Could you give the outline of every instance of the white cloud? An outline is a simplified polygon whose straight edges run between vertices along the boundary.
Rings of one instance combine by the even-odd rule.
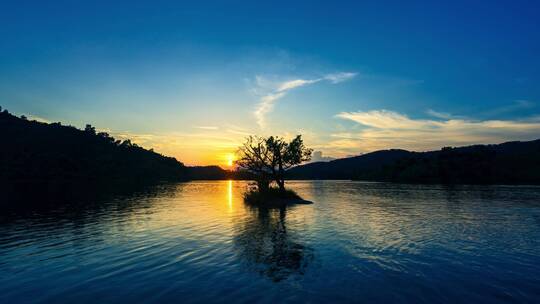
[[[255,80],[258,87],[252,90],[257,94],[262,95],[256,108],[254,114],[260,128],[264,128],[266,121],[266,115],[272,111],[276,102],[281,98],[284,97],[289,90],[323,81],[329,81],[334,84],[336,84],[350,79],[357,75],[356,73],[346,72],[339,72],[341,73],[328,74],[320,78],[310,79],[296,79],[280,82],[272,82],[260,76],[256,76]],[[261,91],[266,91],[265,93],[261,94]]]
[[[335,158],[326,156],[323,156],[323,152],[321,151],[314,151],[311,158],[310,162],[326,162],[330,161],[335,160]]]
[[[353,121],[365,127],[362,131],[333,133],[334,140],[329,143],[330,147],[339,147],[345,152],[361,152],[392,148],[400,148],[418,151],[436,149],[446,146],[452,146],[495,143],[514,140],[530,140],[538,138],[540,133],[540,117],[535,117],[517,120],[477,120],[449,118],[440,120],[422,119],[412,119],[405,115],[391,111],[383,110],[376,110],[363,112],[343,112],[336,115],[336,117]]]
[[[284,96],[286,94],[283,92],[278,92],[280,93],[271,94],[261,97],[260,102],[257,108],[254,113],[257,120],[258,125],[262,128],[265,126],[265,120],[266,114],[272,111],[275,103],[278,99]]]
[[[220,129],[216,126],[195,126],[194,128],[200,129],[203,130],[216,130]]]
[[[375,111],[361,112],[343,112],[336,115],[337,117],[354,121],[360,124],[371,127],[383,129],[387,128],[396,129],[415,129],[433,127],[441,123],[440,122],[431,120],[413,120],[404,115],[395,112],[384,110],[373,110]]]
[[[315,83],[321,80],[321,79],[308,80],[300,79],[296,79],[298,80],[294,80],[281,83],[277,90],[278,92],[282,92],[299,87],[306,85]]]
[[[358,73],[348,72],[340,72],[338,73],[329,74],[325,76],[324,75],[324,79],[328,80],[335,84],[338,83],[348,80],[356,76],[357,74]]]

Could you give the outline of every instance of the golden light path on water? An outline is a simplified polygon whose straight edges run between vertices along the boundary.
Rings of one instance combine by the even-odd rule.
[[[245,205],[242,195],[249,185],[248,181],[224,180],[220,181],[199,181],[160,185],[127,195],[115,196],[88,205],[84,199],[76,205],[80,210],[57,209],[43,214],[11,213],[14,220],[0,224],[0,303],[45,302],[63,302],[74,297],[98,297],[106,302],[116,302],[120,298],[132,303],[155,293],[149,302],[161,303],[188,296],[199,302],[247,302],[264,297],[269,302],[293,302],[301,298],[309,302],[319,302],[321,296],[353,303],[360,298],[368,298],[381,303],[413,297],[410,302],[457,302],[465,298],[487,303],[510,302],[536,303],[540,269],[539,245],[540,189],[532,186],[469,186],[413,185],[343,181],[288,181],[286,186],[315,204],[273,209]],[[498,301],[498,292],[504,292],[507,301]],[[407,290],[423,290],[421,295],[410,294]],[[503,288],[498,278],[506,278]]]
[[[232,186],[233,182],[232,180],[228,180],[228,186],[227,190],[228,198],[228,205],[229,211],[230,213],[233,209],[233,201]]]

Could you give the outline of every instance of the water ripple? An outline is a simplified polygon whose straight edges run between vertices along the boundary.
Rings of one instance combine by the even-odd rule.
[[[13,211],[3,215],[0,224],[0,303],[71,302],[190,302],[197,303],[220,302],[251,303],[300,302],[398,302],[429,303],[480,302],[540,302],[540,187],[405,185],[335,181],[290,182],[291,188],[316,204],[276,210],[248,207],[242,203],[242,194],[246,187],[245,182],[219,181],[164,185],[136,193],[48,209]]]

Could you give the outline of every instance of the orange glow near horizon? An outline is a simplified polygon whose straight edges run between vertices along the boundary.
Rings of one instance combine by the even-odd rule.
[[[235,158],[234,155],[235,154],[229,153],[227,156],[227,165],[228,167],[232,167],[234,163]]]

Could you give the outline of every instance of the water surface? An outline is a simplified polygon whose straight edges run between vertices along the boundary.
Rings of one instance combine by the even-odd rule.
[[[290,187],[316,204],[273,210],[248,207],[241,200],[247,183],[239,181],[213,181],[162,185],[134,193],[91,200],[74,201],[67,206],[3,212],[0,223],[0,303],[53,302],[57,303],[150,302],[230,302],[250,303],[301,302],[368,302],[453,303],[458,302],[485,303],[540,302],[540,188],[524,186],[430,186],[334,181],[289,182]]]

